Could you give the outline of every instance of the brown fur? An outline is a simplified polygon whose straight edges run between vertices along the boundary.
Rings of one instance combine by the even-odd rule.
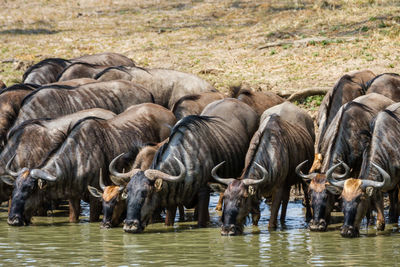
[[[326,179],[326,175],[324,174],[316,174],[314,178],[311,181],[309,186],[309,190],[312,190],[318,193],[323,192],[326,188],[327,181]]]
[[[351,179],[347,179],[344,185],[342,196],[345,200],[350,201],[354,199],[361,194],[362,194],[361,183],[362,185],[362,180],[358,179],[350,178]]]
[[[258,116],[261,116],[264,111],[273,106],[280,104],[284,102],[284,99],[277,95],[271,92],[257,92],[243,89],[239,93],[237,97],[237,99],[247,104],[255,110]]]
[[[319,154],[315,154],[314,159],[314,161],[310,170],[309,173],[314,173],[312,172],[320,171],[322,166],[323,157],[322,154],[318,153]]]
[[[107,202],[119,195],[119,186],[107,186],[104,191],[103,195],[103,199]]]

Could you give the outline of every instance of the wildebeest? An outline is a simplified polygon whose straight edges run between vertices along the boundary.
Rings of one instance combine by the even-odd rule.
[[[22,79],[24,83],[29,83],[41,85],[56,82],[58,75],[62,72],[64,68],[65,68],[72,63],[68,60],[60,58],[48,58],[41,61],[28,68],[23,75]]]
[[[172,111],[178,120],[186,116],[191,115],[199,115],[208,104],[214,101],[222,99],[226,97],[221,93],[217,92],[203,92],[205,93],[193,94],[184,96],[179,99],[172,107]]]
[[[126,215],[126,201],[122,196],[123,192],[131,177],[137,172],[141,170],[142,171],[149,169],[157,150],[165,141],[155,144],[147,144],[143,147],[142,147],[137,155],[130,171],[124,173],[120,173],[116,170],[115,165],[119,158],[125,154],[122,154],[112,160],[109,166],[109,170],[111,175],[111,180],[114,181],[113,176],[119,177],[116,181],[116,185],[105,186],[101,179],[99,183],[101,190],[90,186],[89,187],[89,191],[92,195],[101,199],[103,207],[103,219],[101,223],[101,228],[108,228],[117,226],[122,222]]]
[[[339,181],[332,177],[334,170],[342,164],[347,170],[343,177],[348,178],[348,168],[346,164],[342,162],[335,165],[330,168],[327,173],[327,179],[330,184],[342,190],[341,195],[343,202],[344,223],[341,229],[341,235],[344,237],[358,237],[361,220],[367,215],[367,211],[373,206],[377,211],[377,220],[376,222],[377,230],[384,230],[385,223],[383,197],[382,190],[393,190],[397,185],[399,181],[397,178],[392,180],[389,174],[377,164],[372,161],[365,162],[366,167],[363,171],[363,176],[358,179],[350,178],[340,181]],[[378,177],[382,177],[382,181],[378,181]]]
[[[117,114],[121,113],[131,105],[147,102],[153,102],[153,98],[151,94],[141,86],[128,81],[116,80],[118,81],[101,82],[85,84],[77,87],[64,86],[58,85],[48,86],[44,86],[37,90],[26,96],[22,102],[22,106],[14,125],[18,125],[26,120],[40,118],[54,118],[86,109],[95,108],[101,108],[110,110]]]
[[[338,80],[334,86],[324,97],[318,111],[317,124],[319,128],[316,141],[317,145],[317,154],[325,154],[325,151],[320,151],[320,143],[323,139],[326,130],[329,126],[331,122],[343,104],[347,103],[360,96],[365,94],[367,87],[366,83],[375,77],[374,73],[368,70],[364,70],[362,71],[354,72],[343,76]],[[318,157],[322,158],[321,155],[317,156]]]
[[[100,53],[88,55],[86,55],[72,59],[70,60],[73,62],[83,62],[91,64],[107,66],[126,66],[130,67],[135,66],[135,62],[124,55],[118,53],[108,52],[103,52],[105,53]]]
[[[366,84],[368,87],[367,94],[372,93],[378,93],[384,95],[389,98],[396,102],[400,102],[400,75],[395,73],[385,73],[377,76]]]
[[[74,62],[65,68],[59,74],[57,77],[57,81],[66,81],[74,79],[83,78],[95,78],[96,75],[102,71],[108,68],[109,66],[100,65],[96,65],[83,62]]]
[[[142,232],[156,210],[166,208],[171,217],[168,224],[172,225],[177,205],[182,204],[187,208],[191,208],[197,205],[198,211],[198,226],[206,226],[208,219],[209,190],[206,183],[210,180],[210,173],[213,166],[222,161],[226,161],[223,175],[238,175],[243,167],[244,158],[250,139],[258,124],[258,116],[248,105],[235,99],[228,98],[211,103],[207,106],[200,116],[192,115],[185,117],[178,122],[174,127],[168,141],[158,150],[149,170],[136,172],[127,186],[127,215],[124,225],[124,231],[132,233]]]
[[[75,79],[63,81],[59,81],[52,83],[47,84],[46,86],[57,85],[64,85],[73,87],[78,86],[85,84],[96,82],[98,81],[90,78],[77,78],[79,79]]]
[[[149,69],[137,67],[112,67],[105,70],[95,77],[97,80],[102,81],[118,79],[128,79],[134,83],[142,85],[154,95],[155,103],[171,109],[176,101],[183,96],[190,94],[197,94],[203,92],[215,91],[215,88],[209,83],[195,75],[178,71],[165,69]]]
[[[300,164],[297,169],[298,174],[306,181],[310,183],[309,188],[309,193],[311,197],[313,216],[309,226],[311,231],[325,231],[329,223],[330,215],[334,205],[335,197],[339,192],[333,187],[327,184],[326,175],[327,170],[340,161],[346,162],[352,170],[352,174],[355,175],[360,171],[362,160],[362,155],[370,140],[370,123],[376,114],[381,110],[394,103],[383,95],[376,94],[369,94],[355,99],[355,100],[343,105],[329,126],[324,136],[324,140],[321,140],[321,147],[326,153],[322,160],[320,170],[306,175],[300,172],[303,166]],[[339,177],[344,177],[336,173],[332,176]]]
[[[43,60],[39,62],[27,69],[23,75],[23,83],[30,83],[34,84],[43,85],[51,83],[56,82],[59,75],[63,70],[71,64],[75,62],[81,62],[91,64],[107,66],[117,66],[121,65],[128,66],[133,66],[136,64],[134,62],[125,56],[117,53],[98,53],[100,54],[87,55],[69,60],[64,59],[60,58],[48,58]]]
[[[259,206],[262,198],[272,196],[271,216],[269,222],[269,228],[276,228],[278,211],[282,203],[280,221],[284,224],[291,185],[301,183],[294,172],[298,163],[312,158],[314,150],[314,140],[312,136],[313,130],[309,131],[308,127],[312,121],[311,117],[304,111],[290,103],[286,102],[275,107],[276,113],[271,112],[269,116],[265,116],[258,129],[251,140],[250,146],[246,156],[245,167],[240,178],[220,178],[216,173],[222,162],[211,171],[214,179],[223,184],[227,185],[224,195],[224,204],[222,218],[222,235],[234,235],[242,233],[247,214],[252,213],[253,224],[257,226],[260,215]]]
[[[398,201],[397,197],[393,198],[392,193],[396,192],[399,183],[400,157],[399,149],[400,141],[400,103],[396,103],[379,112],[371,126],[372,136],[369,146],[364,154],[361,170],[359,174],[359,179],[348,179],[344,181],[337,181],[332,178],[328,181],[342,191],[344,219],[344,223],[341,232],[342,236],[347,237],[355,237],[359,235],[359,228],[361,220],[365,217],[367,210],[371,207],[376,209],[377,213],[377,220],[376,225],[378,230],[384,230],[385,224],[383,197],[382,192],[388,192],[391,197],[390,202],[390,207],[389,218],[391,222],[398,222]],[[332,170],[337,167],[333,165]]]
[[[13,124],[17,116],[23,100],[26,96],[39,86],[28,84],[16,84],[0,91],[0,151],[1,151],[5,143],[6,134],[9,129]]]
[[[0,81],[0,89],[3,89],[7,87],[5,83],[1,80]]]
[[[237,94],[236,98],[243,102],[247,104],[254,109],[259,116],[261,116],[265,110],[269,109],[269,108],[282,103],[285,100],[276,94],[271,92],[260,92],[252,91],[244,89],[241,89]]]
[[[11,196],[13,179],[9,177],[5,167],[14,155],[15,158],[8,168],[17,169],[21,166],[31,168],[36,167],[47,155],[51,151],[58,145],[64,141],[69,127],[73,125],[79,120],[85,117],[91,116],[95,116],[100,118],[109,119],[115,115],[113,112],[101,109],[91,109],[85,110],[58,118],[53,120],[45,119],[36,119],[26,121],[17,127],[11,130],[8,134],[7,142],[0,154],[0,174],[3,178],[0,182],[0,186],[4,191],[0,189],[0,202],[5,201]],[[2,184],[4,179],[8,181],[9,185]]]
[[[176,120],[171,111],[155,104],[147,103],[133,106],[122,113],[109,120],[100,119],[93,117],[87,117],[77,122],[68,133],[64,142],[50,153],[37,168],[30,169],[25,167],[15,172],[18,176],[14,183],[14,188],[12,196],[12,203],[8,219],[8,223],[15,226],[29,224],[34,210],[43,200],[50,201],[68,199],[70,204],[70,222],[77,222],[79,215],[81,198],[86,201],[90,198],[90,221],[98,220],[97,206],[101,203],[97,200],[90,197],[87,190],[88,184],[98,188],[99,181],[98,177],[99,171],[108,178],[107,166],[114,157],[122,152],[136,150],[142,143],[153,142],[158,142],[166,138],[170,131],[169,125],[173,125]]]

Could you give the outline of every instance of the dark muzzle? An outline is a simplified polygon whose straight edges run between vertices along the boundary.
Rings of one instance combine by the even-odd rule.
[[[108,229],[112,228],[112,225],[110,221],[105,221],[107,222],[101,222],[100,224],[100,228],[103,229]]]
[[[24,223],[23,219],[19,216],[13,216],[12,218],[8,218],[7,223],[11,226],[23,226],[24,224]]]
[[[353,226],[343,225],[341,229],[341,233],[342,237],[350,238],[359,237],[359,230]]]
[[[224,236],[231,236],[238,235],[242,233],[241,228],[233,224],[229,224],[231,225],[223,225],[221,231],[221,235]]]
[[[144,228],[139,221],[140,220],[125,220],[123,228],[124,231],[130,233],[141,233],[144,229]]]
[[[309,229],[312,231],[326,231],[327,229],[327,224],[325,220],[324,219],[320,219],[316,224],[315,220],[311,220],[309,225]]]

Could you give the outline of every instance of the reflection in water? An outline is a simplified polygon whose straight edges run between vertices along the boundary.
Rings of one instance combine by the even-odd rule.
[[[221,237],[217,213],[213,210],[218,197],[213,197],[210,209],[212,218],[211,228],[197,229],[194,222],[177,223],[175,227],[165,227],[161,223],[148,226],[143,234],[136,235],[124,233],[120,227],[108,230],[100,229],[98,223],[88,223],[86,218],[77,224],[70,224],[67,217],[35,218],[33,225],[26,227],[9,227],[6,223],[6,212],[0,213],[0,265],[104,265],[108,266],[156,264],[165,265],[233,265],[237,266],[272,265],[291,265],[296,264],[316,266],[334,265],[339,266],[353,266],[378,264],[396,265],[400,260],[399,229],[389,225],[385,232],[377,234],[371,226],[368,232],[364,228],[359,239],[343,239],[337,230],[338,225],[333,225],[330,231],[324,233],[310,232],[305,229],[303,208],[301,203],[290,203],[288,207],[287,221],[285,226],[281,226],[275,231],[268,231],[267,225],[269,214],[269,208],[263,203],[260,227],[247,226],[243,236]]]

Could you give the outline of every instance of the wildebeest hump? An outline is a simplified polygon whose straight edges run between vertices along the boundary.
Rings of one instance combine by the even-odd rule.
[[[48,87],[43,87],[27,96],[23,101],[23,105],[20,111],[17,119],[14,125],[17,125],[28,119],[41,118],[55,118],[64,115],[76,112],[80,110],[98,107],[110,110],[117,114],[122,112],[131,105],[147,102],[152,102],[152,95],[142,87],[127,81],[121,81],[112,81],[86,84],[75,88],[66,86]]]
[[[374,95],[368,95],[358,98],[353,101],[348,103],[341,108],[329,127],[326,132],[324,139],[321,143],[321,151],[326,151],[323,161],[321,171],[326,172],[329,168],[331,166],[341,160],[347,163],[353,170],[356,174],[361,166],[361,158],[364,150],[370,139],[369,127],[372,119],[380,110],[393,103],[391,100],[383,96],[376,94]]]
[[[315,140],[314,124],[313,121],[306,111],[289,102],[286,101],[281,104],[277,105],[266,110],[261,116],[260,121],[263,122],[265,118],[273,114],[277,114],[284,120],[292,124],[300,126],[307,130],[311,137]]]
[[[372,93],[378,93],[383,95],[391,99],[396,102],[400,102],[400,77],[398,74],[392,73],[386,73],[379,75],[370,81],[368,83],[369,89],[368,87],[367,94]]]
[[[71,59],[72,62],[83,62],[87,63],[92,64],[107,66],[121,66],[119,65],[128,66],[135,66],[135,65],[134,61],[123,55],[118,53],[108,52],[104,52],[106,53],[101,53],[89,55],[85,55],[77,58]]]
[[[24,83],[31,83],[35,84],[42,85],[54,82],[56,82],[58,75],[62,72],[64,68],[71,64],[71,62],[67,60],[60,58],[48,58],[37,63],[29,68],[23,75],[22,79]]]
[[[366,82],[371,79],[375,77],[375,74],[368,70],[364,70],[350,74],[346,74],[340,78],[332,89],[325,95],[318,111],[317,125],[319,126],[319,129],[317,137],[317,151],[323,153],[323,151],[319,151],[321,148],[321,142],[327,129],[339,110],[342,105],[360,96],[365,94],[366,88]]]

